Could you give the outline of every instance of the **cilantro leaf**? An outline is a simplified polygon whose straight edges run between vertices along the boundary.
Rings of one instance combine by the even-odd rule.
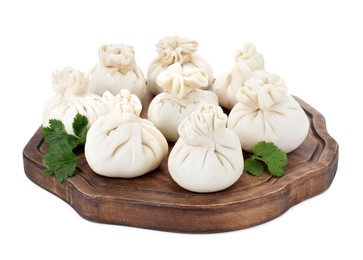
[[[88,124],[88,120],[86,116],[79,114],[78,113],[75,117],[72,125],[73,131],[76,136],[80,138],[80,143],[83,144],[84,144],[86,140],[87,128]]]
[[[62,121],[55,119],[50,119],[49,122],[49,126],[44,128],[43,129],[43,133],[45,140],[49,140],[46,138],[51,138],[52,132],[66,133],[65,128],[65,127]]]
[[[253,151],[254,155],[258,156],[263,158],[264,157],[268,156],[274,151],[279,148],[271,142],[260,141],[254,146]]]
[[[48,167],[43,173],[50,176],[51,175],[55,174],[56,178],[60,181],[62,182],[69,177],[73,175],[76,167],[76,163],[78,158],[74,155],[72,151],[66,151],[68,152],[60,153],[56,155],[49,153],[46,154],[43,159],[43,164],[47,167]]]
[[[86,139],[88,121],[87,117],[77,114],[73,122],[73,130],[75,135],[68,134],[62,121],[54,119],[49,120],[49,126],[44,128],[43,129],[43,137],[48,146],[48,152],[44,156],[42,164],[48,168],[43,171],[44,174],[49,176],[54,174],[57,179],[62,182],[69,177],[73,176],[75,171],[78,158],[73,152],[73,149],[77,147],[80,144],[84,144]]]
[[[253,158],[249,158],[245,160],[244,165],[244,171],[248,171],[250,173],[255,176],[261,176],[263,174],[264,170],[264,168],[262,164],[256,160],[252,159]]]
[[[68,149],[74,149],[79,143],[78,138],[72,135],[67,134],[63,122],[59,120],[54,119],[50,119],[52,120],[49,120],[49,126],[44,128],[43,129],[43,136],[45,141],[51,149],[52,147],[57,148],[54,150],[57,150],[58,146],[69,146]]]
[[[279,177],[283,176],[284,175],[284,171],[288,161],[287,156],[284,152],[279,149],[278,149],[274,151],[271,154],[265,158],[264,162],[267,164],[269,172],[270,172],[272,176]]]
[[[264,170],[263,165],[259,162],[262,162],[267,165],[268,170],[272,176],[279,177],[283,176],[286,167],[288,162],[287,156],[284,152],[271,142],[260,141],[256,144],[253,150],[253,153],[250,158],[246,159],[245,162],[244,170],[250,173],[255,176],[261,176]]]
[[[64,158],[62,165],[55,174],[56,177],[58,181],[62,182],[68,178],[69,177],[73,176],[76,168],[76,164],[78,157],[77,157],[72,153],[71,155],[71,153],[66,157],[70,157],[67,159]]]

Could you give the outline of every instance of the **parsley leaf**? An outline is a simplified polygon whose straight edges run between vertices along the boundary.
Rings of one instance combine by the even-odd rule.
[[[264,168],[262,164],[258,161],[254,159],[250,158],[249,158],[244,161],[244,171],[247,171],[251,173],[252,175],[257,176],[261,176],[263,174],[264,170]]]
[[[46,154],[43,159],[43,164],[47,167],[49,167],[43,173],[47,175],[51,175],[55,174],[55,177],[61,182],[62,182],[69,177],[73,176],[76,167],[76,163],[78,158],[72,151],[64,151],[64,153],[60,153],[56,155],[49,153]]]
[[[81,144],[85,144],[87,132],[88,128],[87,130],[88,121],[87,117],[84,116],[80,114],[77,114],[74,119],[72,126],[74,134],[78,137],[79,137],[80,141]]]
[[[246,159],[244,163],[244,170],[255,176],[261,176],[264,171],[264,166],[260,163],[262,162],[267,165],[268,170],[272,176],[279,177],[283,176],[286,167],[288,162],[287,156],[284,152],[271,142],[260,141],[256,144],[253,150],[253,154],[250,154],[251,158]]]
[[[54,174],[57,179],[62,182],[69,177],[73,176],[78,158],[73,152],[73,149],[79,145],[85,143],[87,131],[88,119],[84,115],[77,114],[74,119],[73,124],[73,131],[75,135],[71,135],[66,132],[63,122],[59,120],[53,119],[49,120],[49,126],[44,128],[43,129],[43,137],[48,146],[48,150],[43,159],[43,165],[48,168],[42,172],[49,176]]]
[[[45,141],[48,145],[50,149],[52,148],[56,148],[55,151],[56,151],[58,147],[56,146],[69,146],[70,149],[74,149],[78,144],[78,138],[72,135],[68,135],[65,129],[63,122],[59,120],[54,119],[50,119],[52,120],[49,120],[49,126],[44,128],[43,129],[43,136]]]

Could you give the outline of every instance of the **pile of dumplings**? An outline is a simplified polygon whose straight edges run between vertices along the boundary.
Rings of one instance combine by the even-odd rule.
[[[307,116],[295,99],[290,95],[283,79],[277,75],[264,70],[264,57],[257,51],[254,44],[248,42],[242,50],[237,50],[232,68],[214,79],[212,68],[204,58],[197,54],[198,42],[189,38],[173,36],[162,38],[156,45],[157,56],[150,64],[147,73],[147,82],[135,59],[135,52],[132,46],[121,44],[102,45],[98,50],[99,63],[87,74],[69,67],[53,72],[52,83],[56,95],[45,104],[43,118],[43,127],[48,126],[50,119],[57,119],[63,122],[68,133],[73,134],[72,123],[75,115],[79,113],[87,117],[89,123],[85,151],[86,160],[93,171],[102,176],[118,178],[130,178],[140,176],[156,169],[168,155],[168,167],[170,175],[177,184],[190,191],[203,193],[223,190],[234,184],[241,176],[243,172],[244,160],[242,150],[251,152],[255,144],[260,141],[272,142],[287,153],[297,149],[305,139],[309,130],[309,122]],[[148,95],[154,95],[148,109],[147,118],[141,118],[142,100]],[[168,143],[175,143],[170,152]],[[230,111],[228,115],[223,111]]]

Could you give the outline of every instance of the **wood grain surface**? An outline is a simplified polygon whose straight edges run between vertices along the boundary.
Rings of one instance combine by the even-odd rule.
[[[338,144],[327,132],[324,118],[319,112],[303,101],[295,97],[308,115],[310,122],[310,131],[304,143],[296,150],[288,154],[289,161],[285,176],[278,178],[272,177],[268,174],[257,177],[244,173],[236,183],[226,190],[214,193],[200,194],[187,191],[180,187],[173,181],[168,172],[166,157],[159,168],[143,176],[131,179],[123,179],[109,178],[97,175],[90,168],[84,158],[78,161],[76,174],[62,183],[58,182],[54,177],[45,176],[42,172],[45,168],[42,164],[42,160],[47,148],[43,141],[41,127],[37,130],[24,149],[23,153],[24,169],[27,176],[33,182],[64,200],[70,205],[85,219],[96,222],[130,226],[167,231],[195,233],[220,232],[242,229],[266,222],[279,216],[291,207],[302,201],[317,195],[328,189],[334,178],[338,164]],[[143,118],[147,113],[147,109],[152,96],[148,95],[143,104]],[[83,154],[82,148],[76,153]],[[173,146],[171,142],[169,146],[169,152]]]

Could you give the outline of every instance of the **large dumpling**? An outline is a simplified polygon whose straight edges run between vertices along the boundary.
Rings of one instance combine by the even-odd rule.
[[[88,132],[85,147],[85,155],[88,163],[92,169],[98,174],[109,177],[120,177],[127,178],[136,177],[147,173],[157,168],[168,152],[168,145],[166,140],[159,130],[149,121],[139,117],[141,110],[141,102],[136,96],[131,94],[128,90],[124,89],[120,94],[113,96],[110,92],[106,92],[103,96],[104,102],[113,108],[109,114],[98,119],[91,127]]]
[[[70,67],[65,67],[64,69],[55,71],[52,76],[52,80],[53,88],[56,94],[53,98],[48,101],[44,107],[43,118],[43,125],[44,127],[48,126],[50,119],[56,119],[60,120],[64,123],[66,131],[71,134],[73,133],[72,124],[75,116],[79,113],[87,117],[89,123],[88,127],[97,119],[108,112],[107,108],[103,102],[100,96],[91,93],[87,93],[88,83],[88,79],[86,74],[74,69]]]
[[[225,189],[235,183],[240,177],[243,172],[243,168],[244,164],[242,151],[238,137],[232,130],[226,128],[227,116],[220,107],[208,104],[201,104],[196,112],[194,112],[181,123],[178,130],[179,130],[180,137],[173,148],[169,156],[168,163],[169,172],[175,182],[185,189],[196,192],[213,192]]]
[[[236,94],[238,102],[230,112],[228,122],[228,127],[236,132],[244,150],[251,152],[256,143],[260,141],[272,142],[286,153],[293,151],[304,141],[308,133],[309,127],[309,121],[304,111],[293,97],[287,93],[287,88],[283,80],[277,75],[263,71],[256,71],[251,79],[246,82],[243,87],[239,88]]]
[[[183,68],[200,68],[205,70],[208,76],[208,84],[202,88],[211,88],[213,81],[213,75],[212,68],[206,60],[196,53],[198,46],[198,42],[186,37],[171,36],[160,39],[156,45],[156,49],[158,53],[158,55],[152,62],[149,66],[147,73],[148,88],[154,95],[161,93],[164,89],[157,83],[157,78],[159,74],[167,69],[171,65],[175,63],[180,63]]]
[[[218,98],[212,91],[205,91],[197,88],[209,85],[208,84],[208,76],[205,71],[205,70],[197,68],[183,68],[180,63],[175,63],[169,67],[159,75],[157,80],[159,85],[162,86],[165,92],[161,93],[154,98],[150,104],[148,112],[148,117],[163,134],[167,140],[175,142],[179,138],[178,127],[182,120],[195,111],[200,103],[208,103],[218,105]]]
[[[100,63],[91,71],[89,79],[89,92],[102,96],[105,91],[110,91],[113,95],[117,95],[121,89],[128,89],[131,93],[136,95],[142,100],[146,93],[146,82],[143,74],[141,70],[138,66],[135,59],[135,53],[133,47],[129,45],[119,44],[111,44],[107,45],[104,45],[99,48],[99,57]]]

